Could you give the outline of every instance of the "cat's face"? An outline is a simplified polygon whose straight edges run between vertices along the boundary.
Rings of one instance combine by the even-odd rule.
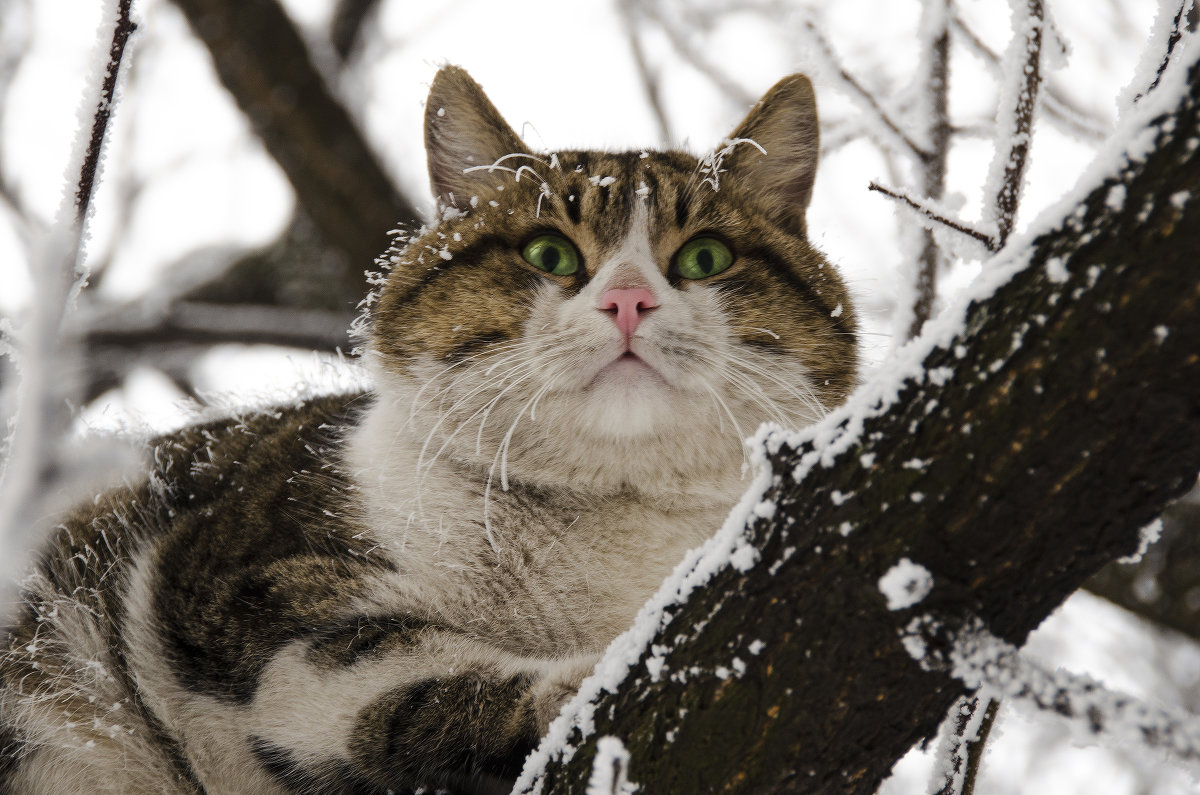
[[[415,236],[398,252],[373,314],[372,352],[378,357],[381,396],[408,413],[426,461],[443,455],[489,470],[496,480],[518,477],[544,485],[681,490],[710,488],[714,479],[738,477],[742,440],[766,419],[794,426],[813,422],[844,399],[855,378],[855,323],[848,293],[832,267],[805,241],[803,219],[815,163],[815,114],[807,81],[796,77],[774,88],[733,137],[772,137],[780,126],[803,140],[790,146],[777,141],[735,144],[720,160],[702,161],[680,152],[530,154],[461,69],[443,69],[435,81],[426,118],[431,174],[444,208],[442,223]]]

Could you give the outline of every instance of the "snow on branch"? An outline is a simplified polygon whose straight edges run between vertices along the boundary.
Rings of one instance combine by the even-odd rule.
[[[1145,746],[1168,753],[1175,760],[1200,773],[1200,719],[1177,710],[1155,706],[1129,695],[1110,690],[1092,678],[1060,669],[1051,671],[1031,660],[1016,648],[988,632],[979,621],[954,634],[949,654],[942,658],[926,656],[924,664],[932,668],[944,664],[952,675],[974,691],[984,688],[991,694],[1012,703],[1056,714],[1069,722],[1079,740],[1087,742],[1103,741]],[[927,622],[926,627],[937,627]]]
[[[990,252],[998,251],[999,246],[995,238],[963,221],[950,218],[948,213],[936,207],[932,202],[915,197],[909,192],[883,186],[873,181],[868,186],[869,190],[878,192],[898,201],[916,211],[922,219],[927,219],[926,228],[933,228],[931,221],[961,234],[984,246]]]
[[[1158,87],[1180,44],[1187,32],[1194,32],[1197,24],[1197,7],[1194,0],[1180,0],[1171,22],[1164,32],[1161,24],[1166,8],[1165,4],[1160,7],[1159,18],[1156,22],[1156,29],[1147,45],[1148,57],[1155,58],[1157,53],[1161,48],[1162,54],[1158,57],[1158,64],[1149,85],[1135,96],[1133,102],[1136,103]],[[1165,32],[1165,44],[1161,42]]]
[[[872,94],[843,67],[829,42],[813,22],[807,19],[802,26],[802,34],[812,46],[820,72],[841,85],[845,94],[861,108],[875,123],[870,128],[876,137],[884,142],[890,142],[919,159],[925,159],[931,156],[925,148],[918,145],[883,108]]]
[[[81,107],[81,128],[66,173],[75,190],[66,193],[55,224],[36,245],[30,262],[35,295],[27,321],[16,334],[15,359],[21,380],[14,407],[3,406],[11,428],[0,484],[0,540],[8,547],[22,550],[39,517],[51,512],[50,501],[58,491],[70,494],[84,483],[94,482],[101,467],[110,475],[116,463],[113,455],[89,455],[77,450],[68,458],[59,448],[69,427],[75,352],[62,329],[69,307],[87,280],[84,258],[87,225],[103,161],[105,138],[117,96],[129,39],[136,27],[130,17],[131,0],[108,0],[101,31],[111,30],[111,38],[98,42],[96,65]],[[9,583],[24,557],[19,554],[3,554],[3,576]]]
[[[1005,57],[997,117],[995,151],[986,186],[986,194],[995,198],[987,209],[988,221],[995,229],[995,236],[999,246],[1004,246],[1014,226],[1031,142],[1033,116],[1041,80],[1041,55],[1045,18],[1042,0],[1010,0],[1013,32]]]
[[[1108,137],[1111,131],[1107,126],[1078,108],[1065,96],[1052,85],[1045,85],[1041,94],[1041,105],[1048,117],[1058,122],[1062,127],[1080,137],[1094,141],[1100,141]],[[978,36],[956,12],[951,18],[951,25],[958,37],[995,77],[999,78],[1003,74],[1000,56],[978,37]]]
[[[998,711],[1000,702],[981,692],[974,698],[962,697],[957,701],[948,714],[943,730],[943,737],[936,754],[936,762],[929,790],[936,795],[971,795],[983,755],[983,750]]]

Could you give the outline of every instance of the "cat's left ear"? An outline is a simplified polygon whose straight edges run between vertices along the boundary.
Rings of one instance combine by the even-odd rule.
[[[439,70],[431,86],[425,113],[425,140],[432,191],[440,202],[465,208],[472,197],[496,183],[495,175],[489,176],[485,170],[469,171],[472,167],[488,166],[507,154],[528,152],[527,147],[505,121],[477,83],[461,67],[447,66]]]
[[[796,74],[782,79],[770,89],[729,137],[730,141],[748,139],[754,143],[734,144],[721,164],[720,184],[723,189],[727,184],[757,202],[767,214],[786,228],[801,235],[805,235],[805,213],[811,197],[819,151],[819,134],[815,97],[811,82],[804,75]]]

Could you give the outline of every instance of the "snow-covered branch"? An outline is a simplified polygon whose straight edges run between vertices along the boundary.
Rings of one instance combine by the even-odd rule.
[[[987,221],[995,230],[995,237],[1000,247],[1005,244],[1014,227],[1019,202],[1023,187],[1026,164],[1031,144],[1033,116],[1042,79],[1041,56],[1045,16],[1042,0],[1010,0],[1013,34],[1005,56],[997,117],[995,150],[985,193],[994,201],[987,209]]]
[[[950,213],[939,208],[929,201],[915,197],[910,193],[881,185],[876,182],[871,182],[867,189],[880,193],[898,201],[916,212],[922,218],[952,230],[965,236],[984,246],[990,252],[995,252],[999,247],[993,237],[961,220],[951,218]]]
[[[96,479],[95,462],[77,452],[68,457],[60,449],[70,425],[70,405],[74,396],[73,363],[76,352],[63,327],[70,305],[87,280],[84,258],[87,224],[103,158],[107,128],[117,97],[128,41],[135,27],[130,16],[131,0],[110,0],[102,17],[102,32],[112,34],[99,43],[93,76],[81,106],[81,129],[66,174],[74,189],[66,192],[55,224],[36,245],[30,264],[36,298],[13,346],[21,380],[14,406],[3,407],[11,428],[0,484],[0,539],[7,548],[23,549],[38,520],[52,511],[59,490],[74,494],[73,487]],[[6,583],[24,563],[21,554],[5,554],[0,569]],[[116,461],[109,459],[102,467],[110,475]]]
[[[821,75],[841,86],[843,91],[873,122],[868,128],[880,143],[890,145],[918,158],[931,157],[930,151],[916,143],[884,109],[872,93],[865,88],[850,72],[843,67],[832,46],[817,26],[809,20],[804,21],[801,30],[804,37],[810,45]]]
[[[1190,194],[1200,179],[1200,65],[1193,59],[1184,73],[1173,68],[1099,159],[1082,185],[1001,252],[963,303],[937,317],[826,422],[802,432],[764,431],[754,445],[766,467],[716,538],[686,561],[626,635],[618,639],[527,766],[521,792],[584,793],[600,736],[617,737],[630,754],[628,778],[649,792],[872,792],[911,745],[932,735],[951,704],[969,687],[913,659],[914,638],[924,638],[930,660],[952,650],[945,633],[901,632],[917,621],[962,628],[973,616],[1013,647],[1100,566],[1137,548],[1139,531],[1193,483],[1200,466],[1199,362],[1194,341],[1200,338],[1200,205]],[[906,562],[915,587],[897,600],[886,574]],[[1183,746],[1184,726],[1162,724],[1164,741]]]
[[[1093,679],[1060,669],[1051,671],[1029,659],[1012,645],[999,639],[980,626],[963,631],[955,638],[948,660],[952,674],[970,689],[984,688],[1011,703],[1055,714],[1070,722],[1079,741],[1138,745],[1166,752],[1175,760],[1200,772],[1200,718],[1177,711],[1155,706],[1134,697],[1109,690]]]

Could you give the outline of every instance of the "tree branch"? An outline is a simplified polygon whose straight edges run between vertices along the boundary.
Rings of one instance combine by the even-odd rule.
[[[1106,126],[1077,107],[1063,92],[1053,85],[1046,84],[1041,95],[1042,105],[1048,116],[1067,129],[1079,136],[1095,141],[1103,141],[1111,132]],[[976,54],[987,68],[997,77],[1001,77],[1001,58],[968,27],[958,14],[954,14],[952,20],[953,27],[968,48]]]
[[[849,98],[873,118],[879,121],[888,136],[898,142],[905,151],[920,159],[930,158],[932,154],[916,143],[883,109],[872,94],[865,89],[849,72],[842,67],[832,47],[813,22],[805,20],[803,30],[812,43],[824,66],[844,87]]]
[[[776,432],[759,437],[770,466],[717,537],[682,566],[626,635],[618,639],[528,764],[520,786],[556,793],[583,793],[599,736],[616,736],[631,753],[629,779],[648,792],[871,792],[914,742],[931,734],[964,685],[918,663],[903,640],[914,624],[952,629],[982,624],[994,635],[1016,645],[1093,572],[1136,546],[1137,531],[1193,483],[1200,468],[1200,359],[1194,352],[1200,329],[1200,201],[1185,200],[1200,178],[1200,149],[1190,139],[1200,124],[1200,68],[1193,61],[1185,85],[1156,92],[1125,136],[1131,151],[1101,155],[1115,172],[1101,180],[1054,226],[988,269],[995,291],[980,291],[961,318],[946,314],[827,422],[799,434]],[[928,572],[931,589],[917,603],[889,611],[878,581],[906,557]]]
[[[299,201],[324,237],[345,254],[340,265],[344,283],[353,287],[343,301],[352,305],[367,291],[363,272],[389,244],[388,230],[417,218],[417,211],[397,190],[342,104],[333,95],[314,66],[301,36],[277,0],[174,0],[212,56],[214,67],[223,85],[228,89],[271,155],[278,162],[294,188]]]
[[[951,129],[948,116],[949,60],[949,0],[927,0],[923,7],[920,27],[929,44],[922,52],[922,68],[918,69],[917,81],[925,90],[924,104],[926,156],[917,158],[923,196],[937,202],[944,193],[945,176]],[[907,339],[916,337],[932,313],[937,293],[937,278],[944,259],[931,229],[921,229],[921,249],[917,259],[916,299],[912,308],[913,313]]]
[[[898,191],[881,185],[872,181],[868,186],[868,190],[881,193],[906,205],[926,218],[972,239],[986,247],[988,251],[993,252],[997,251],[999,247],[994,238],[987,234],[970,226],[960,220],[952,219],[940,211],[902,191]]]
[[[989,182],[994,198],[990,215],[996,229],[996,240],[1002,248],[1012,231],[1023,186],[1024,174],[1031,142],[1032,124],[1041,78],[1040,62],[1044,24],[1043,0],[1024,0],[1023,14],[1020,4],[1013,4],[1013,36],[1005,60],[1005,74],[1001,84],[1001,106],[998,110],[996,152],[993,160]],[[1012,106],[1004,106],[1007,97],[1012,97]]]

